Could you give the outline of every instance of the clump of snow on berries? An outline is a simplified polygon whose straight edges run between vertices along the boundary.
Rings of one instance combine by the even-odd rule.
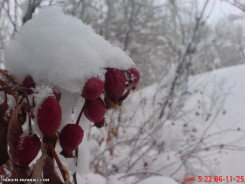
[[[97,76],[103,80],[104,78],[105,68],[116,68],[124,70],[134,66],[133,62],[122,50],[117,47],[113,46],[102,37],[95,33],[91,27],[74,17],[65,15],[60,8],[49,8],[41,9],[39,14],[33,17],[31,21],[27,22],[23,27],[20,32],[15,35],[15,37],[6,48],[5,53],[5,61],[6,69],[17,78],[17,80],[21,83],[26,76],[31,75],[36,83],[37,84],[44,82],[49,83],[72,92],[80,92],[85,83],[89,78]]]
[[[5,64],[6,68],[16,79],[20,83],[27,87],[31,87],[34,93],[29,96],[31,106],[34,107],[35,122],[30,122],[34,125],[33,130],[40,138],[44,135],[49,136],[60,133],[63,127],[70,123],[74,124],[87,99],[87,106],[80,121],[80,125],[84,132],[84,137],[81,144],[78,146],[79,154],[77,160],[61,158],[66,167],[72,172],[76,171],[80,176],[89,172],[89,152],[87,140],[88,127],[91,127],[91,120],[94,124],[103,123],[106,107],[103,101],[103,97],[119,106],[124,99],[127,87],[126,83],[135,82],[133,77],[129,76],[130,80],[126,81],[125,76],[125,72],[131,68],[135,67],[133,61],[120,49],[112,45],[94,32],[92,28],[74,17],[63,14],[61,9],[48,7],[40,10],[39,14],[35,16],[23,26],[20,32],[16,33],[15,37],[6,48],[5,53]],[[56,106],[61,105],[62,113],[54,127],[54,130],[50,133],[47,126],[42,123],[50,118],[46,117],[41,122],[40,117],[44,117],[40,109],[47,98],[58,100]],[[104,89],[105,73],[112,69],[118,70],[123,80],[113,81],[120,87],[112,90],[113,86]],[[93,115],[93,111],[88,105],[88,100],[99,101],[101,105],[98,110],[102,113]],[[91,96],[90,89],[96,87],[96,93]],[[89,79],[93,79],[94,82],[84,88]],[[28,134],[27,122],[24,126],[24,133]],[[56,151],[62,151],[60,145],[61,144],[57,144]],[[75,167],[75,161],[77,161],[77,167]],[[110,98],[117,96],[114,100]],[[102,92],[107,90],[107,94]],[[60,125],[60,118],[62,120]]]
[[[51,86],[44,84],[40,84],[42,85],[38,85],[35,89],[32,90],[34,90],[34,94],[35,104],[38,109],[39,107],[42,103],[48,96],[52,96],[55,97],[54,93],[53,95],[53,90]]]

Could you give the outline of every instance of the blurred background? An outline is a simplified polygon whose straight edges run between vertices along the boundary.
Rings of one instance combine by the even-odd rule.
[[[123,50],[133,59],[141,74],[141,79],[137,89],[125,102],[120,112],[112,111],[108,112],[106,119],[107,126],[99,130],[91,127],[87,136],[90,150],[90,170],[101,175],[113,184],[118,183],[138,183],[149,177],[158,176],[165,176],[173,178],[176,182],[183,182],[185,178],[191,177],[223,175],[223,176],[244,175],[245,167],[245,127],[244,123],[245,85],[244,74],[245,64],[245,1],[241,0],[66,0],[0,0],[0,57],[1,67],[4,68],[4,48],[26,22],[42,8],[49,6],[61,6],[65,13],[77,17],[87,24],[92,26],[95,32]]]
[[[179,64],[185,54],[185,67],[188,71],[189,75],[194,75],[215,69],[244,63],[244,38],[245,2],[236,0],[143,0],[66,0],[1,0],[0,5],[0,40],[1,60],[3,60],[3,48],[14,35],[16,31],[20,30],[21,26],[32,17],[32,13],[37,13],[40,7],[57,5],[63,7],[65,12],[80,19],[94,28],[95,32],[101,35],[107,40],[123,49],[134,60],[142,75],[142,79],[140,83],[140,88],[144,87],[158,81],[165,76],[171,66]],[[186,49],[191,42],[191,45],[186,54]]]

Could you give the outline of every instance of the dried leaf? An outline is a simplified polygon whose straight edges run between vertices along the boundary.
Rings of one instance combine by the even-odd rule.
[[[5,114],[6,111],[8,107],[7,100],[7,96],[5,92],[4,95],[4,101],[0,106],[0,118],[2,119]]]
[[[45,179],[49,179],[49,184],[63,184],[62,180],[61,180],[56,171],[54,165],[54,159],[49,156],[48,155],[45,159],[45,164],[43,168],[43,178]]]
[[[4,164],[9,158],[8,152],[7,149],[7,123],[3,118],[7,109],[8,105],[7,104],[7,96],[8,95],[4,94],[4,101],[0,106],[0,141],[1,139],[0,144],[0,165]]]
[[[8,84],[0,79],[0,86],[4,87],[2,89],[4,88],[4,90],[1,90],[8,94],[13,96],[17,102],[18,99],[18,96],[14,90],[13,89],[12,83],[9,87],[9,84]]]
[[[21,167],[17,165],[17,150],[18,142],[19,138],[23,132],[21,126],[21,125],[18,119],[18,114],[21,109],[24,105],[27,105],[24,103],[20,103],[16,108],[13,113],[9,123],[7,137],[7,142],[9,146],[9,155],[11,160],[12,168],[12,173],[18,178],[28,178],[28,177],[30,173],[30,169],[27,165],[27,167]]]
[[[7,90],[6,93],[14,97],[16,102],[18,101],[18,96],[14,90]]]
[[[8,144],[10,149],[9,151],[12,162],[16,163],[17,154],[16,153],[16,149],[18,145],[18,142],[19,138],[23,132],[18,119],[18,113],[24,105],[24,103],[22,103],[18,105],[14,111],[10,120],[8,128],[8,136],[7,134]]]
[[[9,75],[7,71],[5,70],[0,69],[0,73],[5,77],[8,82],[13,84],[17,84],[17,83],[14,78],[13,76]]]
[[[71,180],[67,180],[64,184],[73,184],[69,181]]]
[[[119,102],[114,102],[107,97],[104,97],[104,101],[106,106],[106,109],[111,109],[120,110],[121,107]]]
[[[55,169],[54,162],[54,158],[51,150],[48,147],[47,151],[47,155],[45,159],[45,163],[43,169],[43,178],[45,179],[49,179],[49,183],[52,184],[63,184],[62,180],[60,178],[57,173]],[[56,136],[54,136],[50,138],[45,137],[43,138],[43,142],[48,145],[49,143],[53,145],[55,148],[56,143],[58,139],[58,137]]]
[[[42,177],[42,173],[45,162],[46,154],[47,147],[46,147],[41,157],[39,158],[34,166],[32,173],[30,178],[33,179],[38,179],[38,181],[36,182],[29,182],[26,184],[42,184],[42,180],[41,182]]]
[[[61,173],[63,177],[64,181],[70,180],[69,179],[69,172],[65,166],[64,166],[59,158],[59,157],[54,148],[52,144],[49,143],[48,146],[49,150],[50,150],[52,155],[55,159]]]
[[[0,86],[3,87],[7,87],[8,86],[7,83],[2,80],[0,80]]]

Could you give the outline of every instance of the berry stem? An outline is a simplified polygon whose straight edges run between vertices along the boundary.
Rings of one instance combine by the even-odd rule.
[[[33,93],[33,90],[29,88],[20,86],[17,86],[15,89],[15,90],[23,92],[28,94],[29,93]]]
[[[48,146],[54,157],[58,166],[63,177],[64,181],[68,181],[69,179],[69,172],[62,163],[57,154],[52,144],[50,143],[48,143]]]
[[[14,88],[14,86],[10,86],[6,87],[0,88],[0,91],[3,91],[8,90]]]
[[[80,112],[76,122],[76,123],[78,126],[82,115],[84,111],[84,105]]]

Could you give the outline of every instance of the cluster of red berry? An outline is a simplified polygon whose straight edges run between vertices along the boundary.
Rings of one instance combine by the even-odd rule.
[[[82,114],[83,112],[87,119],[94,123],[94,126],[100,128],[104,126],[104,117],[107,109],[111,109],[112,108],[117,109],[127,97],[129,94],[131,89],[135,89],[136,86],[140,78],[140,74],[136,68],[131,68],[125,71],[114,68],[106,68],[105,81],[95,77],[90,78],[85,84],[82,91],[82,95],[85,100],[85,102],[77,121],[76,124],[68,124],[64,126],[58,136],[62,150],[61,154],[66,157],[73,157],[72,152],[76,149],[83,139],[84,132],[79,123]],[[62,116],[62,111],[59,102],[61,98],[61,94],[58,89],[54,88],[53,91],[54,96],[47,97],[38,108],[37,115],[37,123],[39,128],[43,135],[45,140],[56,136],[58,128],[60,127]],[[40,138],[35,134],[32,134],[23,136],[19,139],[17,152],[18,165],[26,166],[30,164],[40,151],[41,145]],[[31,76],[27,76],[21,84],[26,88],[35,88],[36,86]],[[18,115],[19,122],[23,125],[26,119],[26,113],[23,109]],[[11,114],[8,119],[10,120]],[[104,99],[101,97],[103,95]]]

